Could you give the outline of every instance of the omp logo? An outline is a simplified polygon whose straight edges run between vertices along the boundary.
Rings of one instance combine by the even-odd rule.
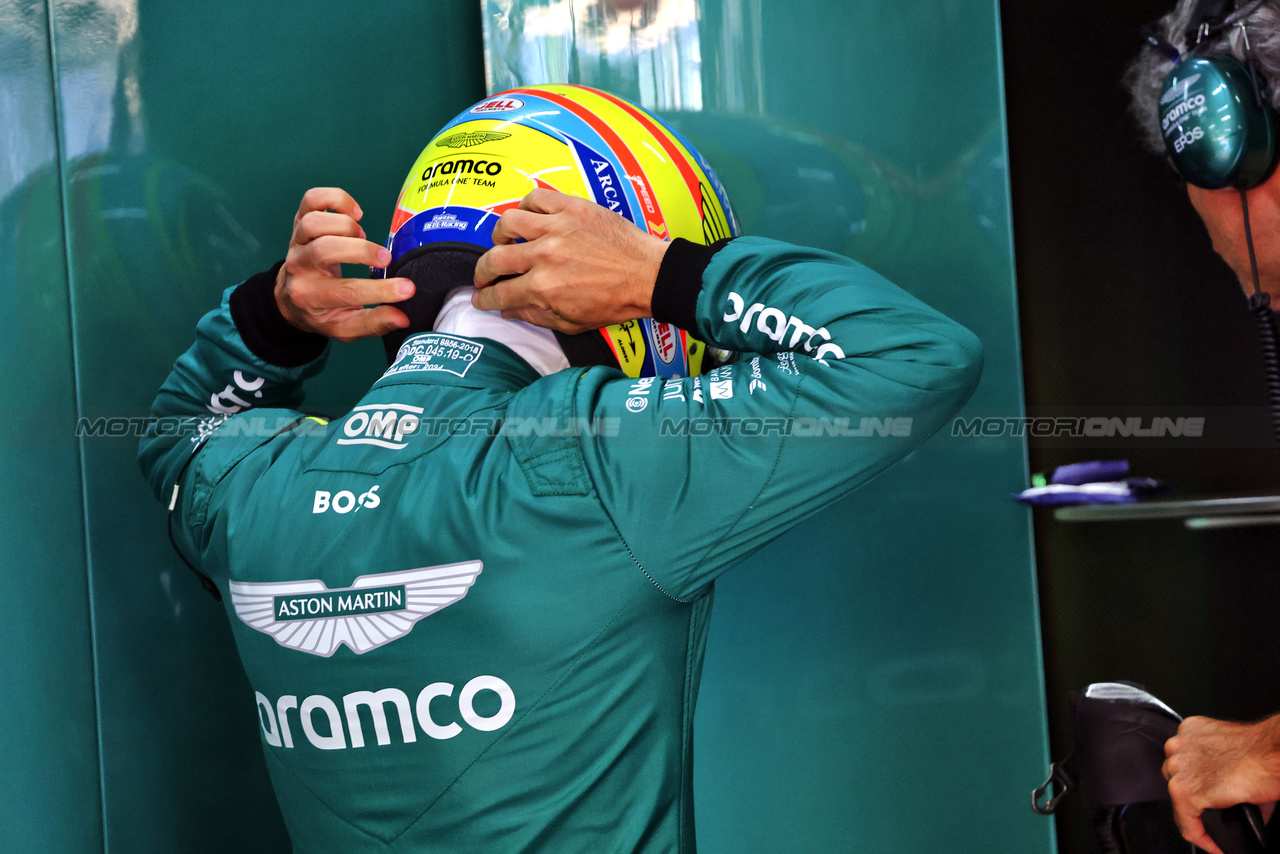
[[[456,148],[471,147],[489,142],[498,142],[509,138],[511,134],[492,131],[473,131],[459,133],[436,141],[436,145],[444,147]]]
[[[656,355],[665,364],[671,364],[679,348],[679,336],[675,327],[667,322],[651,322],[650,328]]]
[[[423,408],[398,404],[375,404],[355,407],[344,423],[343,430],[346,437],[337,440],[338,445],[364,444],[396,450],[406,447],[405,438],[418,430]]]
[[[261,398],[265,379],[259,378],[251,380],[240,371],[236,370],[233,375],[234,385],[228,383],[223,390],[212,395],[207,406],[208,410],[216,415],[230,416],[254,405],[238,396],[251,394],[255,398]]]
[[[524,102],[517,98],[503,98],[499,99],[492,99],[478,105],[470,109],[469,113],[474,114],[497,113],[510,111],[519,109],[524,107]]]
[[[756,303],[746,306],[743,296],[731,291],[728,295],[729,309],[723,316],[723,320],[730,323],[740,321],[739,330],[745,334],[751,330],[753,321],[755,330],[765,335],[775,342],[794,350],[803,338],[803,351],[811,354],[815,360],[822,361],[828,356],[838,359],[846,358],[843,350],[837,345],[830,342],[830,332],[824,327],[814,328],[795,316],[774,307],[768,307],[761,303]],[[826,338],[827,343],[819,344],[815,352],[815,342]],[[790,339],[786,340],[788,330],[793,330]]]
[[[359,655],[407,635],[417,621],[463,599],[483,568],[482,561],[473,561],[361,576],[348,588],[331,590],[319,579],[290,582],[230,582],[231,599],[237,616],[248,626],[269,635],[281,646],[323,657],[331,657],[343,644]]]
[[[1160,105],[1163,106],[1173,102],[1174,100],[1185,97],[1190,87],[1196,83],[1202,76],[1198,73],[1178,82],[1162,95],[1160,99]]]
[[[464,728],[455,720],[440,720],[442,702],[437,704],[437,712],[433,716],[432,705],[439,698],[453,698],[455,685],[445,682],[434,682],[423,688],[412,705],[406,692],[396,688],[347,693],[338,702],[324,695],[311,695],[300,700],[297,695],[283,695],[273,704],[262,692],[255,692],[263,738],[270,746],[287,749],[295,748],[290,711],[295,713],[303,734],[310,745],[323,750],[340,750],[348,747],[355,748],[367,746],[360,714],[361,707],[368,710],[377,744],[383,747],[392,743],[387,707],[398,724],[402,743],[416,743],[418,727],[430,738],[441,740],[451,739],[462,733]],[[510,722],[515,710],[514,692],[503,679],[483,674],[468,681],[457,695],[457,715],[470,729],[487,732],[498,730]],[[497,696],[497,710],[484,715],[476,709],[476,698],[482,692],[489,692]],[[317,712],[322,723],[320,728],[316,727]],[[492,700],[481,704],[492,708]]]

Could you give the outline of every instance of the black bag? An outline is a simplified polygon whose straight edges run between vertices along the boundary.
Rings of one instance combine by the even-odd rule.
[[[1068,701],[1076,750],[1071,755],[1052,766],[1050,779],[1033,793],[1032,808],[1044,815],[1053,814],[1066,792],[1077,789],[1087,807],[1104,854],[1185,854],[1200,850],[1184,840],[1176,826],[1167,786],[1161,770],[1165,758],[1164,743],[1176,733],[1182,717],[1142,688],[1129,682],[1095,683],[1082,692],[1072,692]],[[1226,854],[1267,854],[1280,851],[1278,840],[1268,840],[1267,830],[1276,836],[1275,823],[1265,829],[1257,806],[1247,804],[1203,813],[1202,819],[1207,833]]]

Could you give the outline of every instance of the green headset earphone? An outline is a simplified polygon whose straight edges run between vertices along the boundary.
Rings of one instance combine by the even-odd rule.
[[[1234,188],[1247,190],[1263,182],[1275,168],[1277,157],[1278,120],[1258,83],[1250,55],[1248,66],[1231,56],[1197,56],[1201,44],[1224,31],[1239,27],[1248,52],[1247,17],[1263,3],[1259,0],[1239,6],[1231,0],[1200,0],[1192,17],[1193,24],[1183,36],[1188,47],[1184,54],[1152,32],[1146,33],[1148,41],[1176,62],[1163,81],[1159,102],[1160,127],[1168,155],[1177,172],[1191,184],[1206,189]]]
[[[1166,40],[1150,25],[1142,30],[1145,40],[1175,63],[1161,85],[1158,112],[1161,133],[1172,166],[1191,185],[1210,190],[1233,188],[1238,190],[1254,290],[1248,303],[1260,335],[1273,433],[1280,447],[1280,338],[1268,295],[1261,290],[1249,218],[1247,191],[1266,181],[1276,167],[1280,122],[1259,82],[1248,40],[1247,20],[1267,0],[1255,0],[1241,4],[1236,0],[1198,0],[1191,17],[1191,25],[1183,35],[1185,54]],[[1214,37],[1232,28],[1239,28],[1244,43],[1246,64],[1229,55],[1197,56],[1197,51]]]

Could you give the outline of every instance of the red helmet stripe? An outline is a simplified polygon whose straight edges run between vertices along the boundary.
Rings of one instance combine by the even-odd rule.
[[[703,198],[698,177],[684,152],[680,151],[667,133],[642,112],[636,109],[633,105],[606,92],[586,87],[582,87],[608,100],[628,113],[650,132],[656,138],[673,161],[685,181],[691,196],[698,208],[699,215],[703,215],[702,206]]]
[[[618,346],[611,335],[608,332],[607,328],[599,328],[597,331],[603,336],[608,346],[613,354],[615,360],[620,367],[623,362],[622,358],[618,350]]]
[[[647,217],[640,216],[650,234],[665,238],[666,233],[665,220],[657,197],[647,176],[629,147],[610,127],[591,111],[558,94],[538,89],[515,89],[503,94],[523,94],[551,101],[582,119],[597,132],[621,161],[628,178],[642,185],[638,194],[641,198],[642,205],[651,202],[661,231],[657,231]]]
[[[403,224],[413,217],[414,212],[398,205],[395,211],[390,229],[391,234],[395,234]]]

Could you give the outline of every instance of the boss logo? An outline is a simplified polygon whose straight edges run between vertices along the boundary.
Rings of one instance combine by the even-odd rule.
[[[380,506],[381,500],[377,493],[379,486],[375,485],[368,491],[357,496],[354,492],[345,490],[334,493],[328,491],[316,490],[313,504],[312,514],[320,514],[332,511],[341,515],[358,511],[363,508],[372,510]]]

